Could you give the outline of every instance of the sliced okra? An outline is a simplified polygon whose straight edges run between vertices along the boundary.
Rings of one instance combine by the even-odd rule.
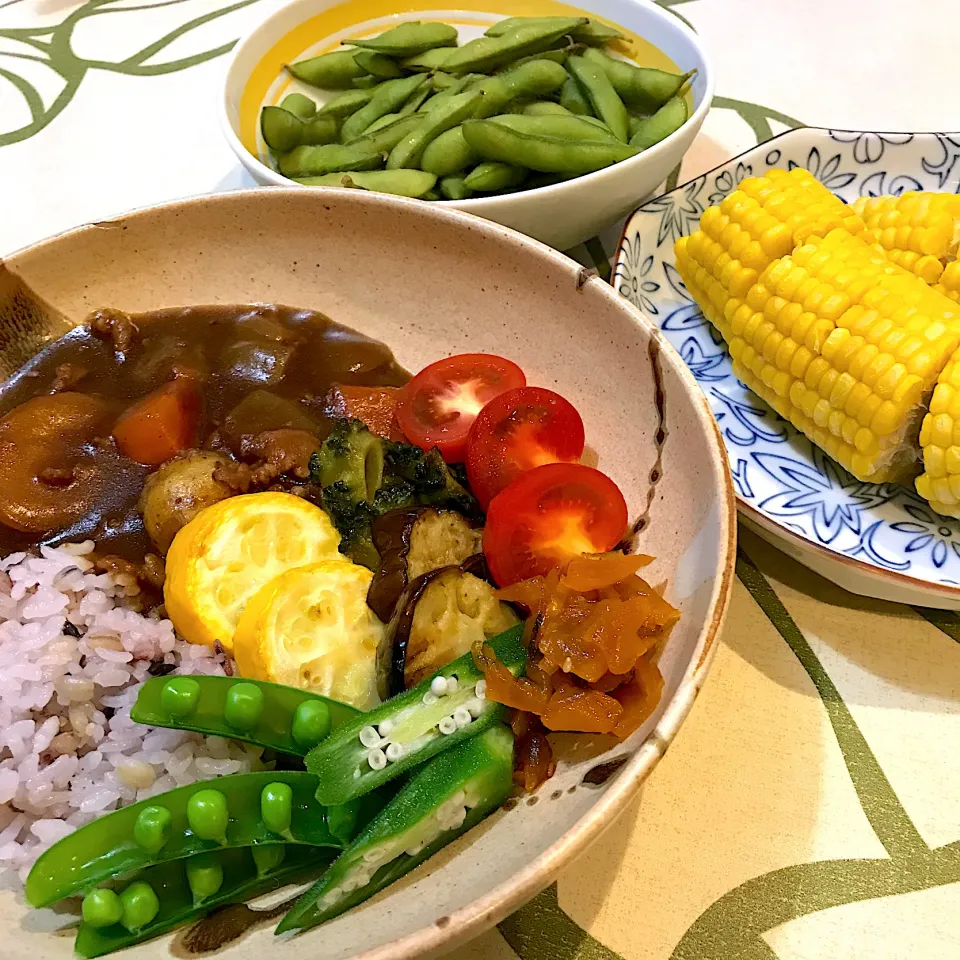
[[[326,805],[341,804],[366,793],[397,777],[410,768],[482,732],[504,716],[504,707],[485,698],[486,680],[469,653],[445,667],[418,685],[348,722],[306,756],[306,766],[318,779],[317,800]],[[499,660],[516,675],[522,673],[526,660],[526,650],[521,641],[523,626],[519,624],[490,641]]]
[[[325,808],[316,801],[317,777],[305,772],[270,771],[226,776],[178,788],[102,816],[58,841],[38,858],[25,883],[26,900],[35,907],[46,906],[101,883],[162,862],[193,856],[200,853],[256,844],[285,842],[316,847],[342,847],[327,826]]]
[[[288,754],[303,756],[334,729],[358,715],[359,711],[348,705],[292,687],[267,682],[219,676],[175,676],[152,678],[141,685],[130,715],[136,722],[153,726],[187,730],[245,741]]]
[[[513,736],[508,728],[499,723],[484,732],[437,757],[412,776],[395,797],[338,858],[322,878],[304,894],[277,927],[276,933],[307,929],[348,910],[416,867],[452,840],[466,832],[503,803],[512,790]]]
[[[308,877],[326,869],[330,857],[319,857],[314,850],[277,843],[201,854],[182,860],[150,867],[141,872],[136,881],[117,892],[98,888],[86,895],[82,907],[83,920],[76,935],[75,950],[81,957],[94,958],[152,938],[200,917],[219,905],[243,900],[272,890],[296,879]],[[260,868],[268,851],[269,870]],[[125,916],[121,911],[125,895],[129,905]]]

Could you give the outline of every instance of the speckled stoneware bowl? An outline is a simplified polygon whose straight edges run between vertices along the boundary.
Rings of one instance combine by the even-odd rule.
[[[322,956],[326,960],[395,960],[442,952],[493,924],[545,886],[624,809],[678,730],[706,676],[732,585],[736,516],[731,481],[708,404],[677,354],[633,306],[571,260],[517,233],[468,215],[412,201],[344,190],[316,193],[279,189],[230,193],[158,207],[65,234],[22,251],[0,265],[0,374],[5,375],[45,340],[80,322],[91,309],[107,305],[134,312],[194,303],[276,302],[314,308],[391,345],[401,363],[412,370],[442,356],[467,350],[500,353],[520,363],[531,382],[558,390],[580,409],[600,466],[618,482],[640,527],[637,547],[658,557],[647,574],[653,582],[668,581],[667,597],[683,611],[660,663],[667,683],[655,717],[624,744],[584,736],[561,743],[558,773],[534,796],[509,806],[369,903],[292,941],[275,939],[267,922],[221,950],[228,960]],[[68,960],[73,937],[51,933],[65,918],[50,911],[27,912],[20,892],[0,891],[3,960]],[[171,935],[123,953],[138,960],[190,957],[182,937]]]

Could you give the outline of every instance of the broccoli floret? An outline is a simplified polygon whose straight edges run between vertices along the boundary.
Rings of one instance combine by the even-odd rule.
[[[337,483],[344,483],[353,491],[355,498],[372,502],[373,498],[383,481],[385,441],[375,435],[359,420],[340,419],[334,422],[333,429],[311,461],[311,477],[324,488]]]

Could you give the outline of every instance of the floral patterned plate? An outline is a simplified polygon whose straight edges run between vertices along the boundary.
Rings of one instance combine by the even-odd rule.
[[[626,221],[612,280],[617,290],[653,319],[689,366],[709,400],[725,442],[743,520],[758,533],[810,568],[856,594],[947,609],[960,609],[960,522],[939,516],[909,487],[892,484],[872,485],[856,480],[737,380],[721,336],[704,318],[687,292],[676,270],[673,246],[677,238],[694,230],[705,207],[721,201],[743,179],[771,168],[805,167],[846,202],[860,195],[898,194],[909,189],[960,192],[960,134],[897,134],[804,128],[790,131],[643,205]]]

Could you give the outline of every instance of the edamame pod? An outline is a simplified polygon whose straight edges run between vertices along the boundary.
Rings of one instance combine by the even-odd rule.
[[[672,97],[677,95],[685,83],[695,74],[695,70],[680,74],[669,73],[658,69],[643,67],[612,57],[597,49],[589,48],[583,51],[582,57],[603,70],[621,99],[627,106],[640,112],[652,112],[658,109]]]
[[[548,49],[519,59],[508,64],[497,72],[502,73],[516,68],[533,60],[549,60],[562,66],[565,64],[571,50],[576,48],[563,48],[561,49]]]
[[[282,107],[268,106],[261,110],[261,131],[264,140],[269,147],[279,153],[285,153],[300,145],[320,145],[335,142],[338,135],[337,120],[331,116],[318,116],[306,121]]]
[[[464,140],[461,127],[458,125],[435,138],[423,151],[420,165],[423,170],[441,177],[446,177],[457,173],[478,162],[479,158]]]
[[[418,72],[423,71],[433,71],[442,69],[444,63],[452,54],[455,48],[447,47],[436,47],[414,56],[408,57],[400,61],[400,66],[405,69]]]
[[[278,158],[278,169],[281,174],[291,178],[317,176],[332,172],[374,169],[382,165],[383,160],[381,152],[369,138],[361,138],[346,145],[340,144],[331,144],[319,146],[300,146]]]
[[[567,68],[577,81],[593,108],[593,112],[604,122],[618,140],[626,143],[629,138],[629,116],[626,108],[603,69],[582,56],[568,57]]]
[[[432,96],[434,91],[426,82],[413,96],[411,96],[399,111],[399,116],[406,116],[417,112],[424,103],[427,100]]]
[[[474,115],[483,98],[482,90],[476,89],[456,95],[443,105],[426,113],[417,127],[410,135],[399,141],[391,151],[386,164],[388,170],[418,166],[424,149],[434,139],[442,133]]]
[[[527,116],[546,116],[550,115],[565,116],[572,116],[573,114],[565,107],[558,103],[551,101],[537,101],[523,105],[521,113]]]
[[[286,69],[297,79],[312,86],[328,89],[345,89],[350,88],[354,80],[367,75],[366,71],[355,61],[355,50],[336,51],[286,65]]]
[[[358,137],[376,120],[386,114],[397,112],[405,103],[423,84],[427,78],[427,74],[417,74],[410,77],[384,82],[375,90],[370,102],[350,116],[344,123],[341,129],[341,139],[345,144]],[[338,167],[337,170],[352,169],[351,167]]]
[[[591,106],[574,77],[568,76],[562,84],[560,94],[560,104],[571,113],[581,116],[592,116],[592,110]]]
[[[455,175],[445,177],[439,181],[439,186],[442,197],[448,200],[461,200],[468,199],[474,195],[473,191],[466,187],[463,177]]]
[[[367,136],[375,132],[380,129],[388,126],[400,119],[400,113],[387,114],[375,121],[363,132],[362,136]]]
[[[279,106],[300,118],[302,120],[310,120],[316,115],[317,111],[316,103],[310,98],[302,94],[294,92],[286,96],[281,102]]]
[[[275,844],[261,847],[239,848],[215,853],[223,879],[217,889],[196,903],[189,882],[192,858],[151,867],[142,872],[137,882],[147,884],[157,898],[157,911],[151,920],[135,931],[130,931],[118,921],[111,924],[80,923],[75,942],[76,953],[89,960],[152,938],[200,917],[219,905],[245,900],[277,888],[302,876],[307,877],[323,872],[331,861],[330,857],[318,856],[316,851]],[[265,872],[259,872],[253,851],[266,851],[278,848],[283,854],[275,866]],[[96,890],[87,895],[84,902],[98,894],[110,891]]]
[[[542,115],[538,116],[520,115],[502,115],[489,119],[516,131],[531,136],[563,138],[574,140],[596,140],[616,143],[618,141],[609,130],[600,123],[571,115]]]
[[[283,841],[315,847],[338,847],[338,843],[327,827],[324,808],[314,799],[319,780],[309,773],[282,771],[228,775],[178,788],[103,815],[57,842],[38,857],[25,883],[25,898],[35,907],[46,906],[103,882],[161,862],[181,859],[205,851]],[[289,826],[282,836],[268,828],[267,820],[277,823],[282,812]],[[288,795],[288,802],[273,802],[280,787]],[[157,816],[157,811],[166,811],[167,817]]]
[[[267,682],[231,677],[205,676],[182,678],[174,676],[150,678],[140,686],[137,699],[131,710],[131,718],[139,723],[238,739],[289,754],[303,756],[333,729],[357,715],[358,711],[348,705],[292,687]],[[169,711],[165,695],[177,681],[188,678],[197,684],[198,696],[189,713],[176,715]],[[253,711],[249,691],[259,694],[259,707]],[[243,693],[247,693],[246,716],[240,714]]]
[[[405,137],[411,134],[419,125],[422,119],[421,115],[414,114],[400,117],[388,124],[373,131],[364,134],[363,138],[358,138],[357,142],[370,143],[382,155],[386,155]]]
[[[395,195],[422,199],[434,187],[437,179],[435,175],[421,170],[399,169],[395,170],[354,171],[347,173],[334,173],[319,177],[302,178],[297,181],[306,186],[335,186],[352,187]]]
[[[355,55],[356,62],[370,74],[381,79],[393,79],[402,77],[406,75],[405,71],[401,69],[393,59],[382,54],[369,50],[358,50]]]
[[[479,37],[458,48],[444,66],[444,71],[452,73],[481,72],[490,72],[516,60],[548,49],[559,39],[586,22],[586,18],[557,18],[556,22],[545,26],[535,23],[519,27],[508,34],[498,37]]]
[[[368,74],[357,78],[352,81],[352,87],[360,89],[375,89],[382,82],[381,78]]]
[[[325,875],[299,899],[276,928],[276,933],[310,928],[360,903],[417,866],[498,808],[512,792],[513,736],[508,727],[498,724],[443,754],[419,770],[335,862]]]
[[[394,57],[406,58],[416,56],[436,47],[454,47],[457,42],[458,33],[455,27],[445,23],[410,21],[401,24],[373,38],[344,41],[345,43]]]
[[[500,162],[486,161],[476,166],[464,179],[464,184],[467,188],[479,192],[491,192],[509,189],[520,185],[527,178],[527,172],[524,168]]]
[[[614,28],[598,21],[591,19],[584,24],[571,31],[571,37],[581,43],[593,45],[602,45],[613,40],[622,39],[623,34]],[[485,31],[486,36],[502,36],[526,24],[537,22],[543,24],[556,20],[558,18],[535,18],[511,17],[497,22]]]
[[[485,698],[485,678],[468,653],[414,687],[346,724],[309,754],[306,760],[308,769],[317,775],[318,797],[323,803],[340,804],[367,793],[403,774],[412,767],[487,729],[505,714],[502,706]],[[522,625],[517,625],[489,642],[500,661],[517,676],[524,670],[527,651],[522,643]]]
[[[567,76],[563,67],[551,61],[538,58],[527,62],[510,71],[485,79],[476,85],[483,93],[483,100],[474,117],[481,119],[500,113],[509,102],[522,98],[540,97],[551,93],[560,88]]]
[[[423,196],[422,200],[429,201],[437,201],[442,199],[442,198],[438,190],[434,189]]]
[[[350,89],[337,94],[318,109],[318,115],[328,115],[340,118],[346,117],[354,113],[369,102],[373,96],[373,89]]]
[[[468,120],[463,125],[464,137],[469,145],[486,159],[510,163],[546,173],[558,173],[570,175],[579,175],[592,172],[635,155],[639,150],[619,141],[575,140],[527,135],[511,129],[502,123],[489,120]]]
[[[653,115],[641,121],[630,140],[630,145],[642,150],[650,147],[664,139],[677,130],[685,123],[689,116],[688,106],[684,98],[678,96],[672,98]]]

